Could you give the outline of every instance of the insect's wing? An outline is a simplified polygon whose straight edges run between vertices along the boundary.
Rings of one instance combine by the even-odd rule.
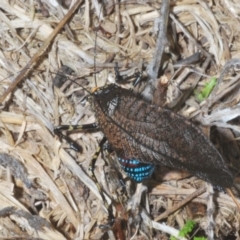
[[[128,92],[123,91],[120,96],[115,97],[113,106],[109,100],[107,105],[111,107],[110,111],[106,111],[106,107],[102,108],[105,112],[103,124],[101,127],[101,117],[98,119],[102,130],[117,153],[118,157],[125,159],[137,159],[141,162],[152,164],[157,164],[169,166],[176,168],[185,169],[197,176],[211,183],[216,186],[227,187],[231,186],[233,182],[232,176],[221,156],[213,145],[201,131],[190,122],[181,116],[176,114],[169,110],[154,105],[150,105],[132,95]]]

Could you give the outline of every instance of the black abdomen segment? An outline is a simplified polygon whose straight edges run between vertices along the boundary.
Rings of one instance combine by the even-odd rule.
[[[149,178],[152,174],[154,170],[155,166],[151,164],[142,163],[135,159],[129,159],[131,160],[126,159],[118,158],[119,163],[120,163],[122,168],[130,178],[131,178],[138,183],[142,182],[145,179]]]

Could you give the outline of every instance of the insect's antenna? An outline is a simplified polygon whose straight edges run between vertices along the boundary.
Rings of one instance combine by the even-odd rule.
[[[80,84],[72,80],[69,81],[71,81],[78,85],[79,86],[84,90],[90,95],[92,95],[92,92],[90,91],[86,88]]]
[[[68,80],[76,84],[84,90],[90,95],[92,95],[92,92],[90,91],[82,85],[73,80],[69,78],[68,79]],[[66,77],[66,75],[59,73],[52,72],[50,71],[51,74],[53,74],[57,75],[61,77]],[[5,80],[9,78],[14,76],[16,74],[10,74],[10,75],[0,80],[0,82]],[[32,67],[28,68],[29,70],[30,71],[34,69],[30,68]],[[34,71],[36,71],[41,72],[41,71],[35,69]],[[19,72],[22,72],[20,71],[16,73],[19,74]]]
[[[0,82],[1,82],[9,78],[14,76],[14,74],[10,74],[10,75],[0,80]]]
[[[99,22],[98,26],[94,29],[96,29],[95,33],[94,46],[94,76],[95,86],[97,87],[96,71],[96,62],[97,46],[97,42],[98,32],[100,24],[100,20],[103,7],[103,6],[101,3],[100,10],[98,16]]]
[[[94,78],[95,86],[97,86],[96,75],[96,48],[97,38],[97,34],[98,28],[96,28],[95,35],[94,51]]]

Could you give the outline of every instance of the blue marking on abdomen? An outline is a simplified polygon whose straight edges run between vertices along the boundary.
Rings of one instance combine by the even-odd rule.
[[[155,166],[155,165],[150,164],[142,163],[135,159],[126,159],[118,158],[119,163],[120,163],[122,168],[126,173],[127,175],[138,183],[142,182],[145,179],[150,177],[154,170]]]

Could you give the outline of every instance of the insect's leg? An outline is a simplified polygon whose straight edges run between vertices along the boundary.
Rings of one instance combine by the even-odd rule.
[[[114,222],[114,217],[112,209],[112,205],[108,204],[108,203],[103,193],[104,192],[96,177],[94,173],[95,164],[97,159],[99,155],[102,151],[104,144],[107,140],[104,136],[103,138],[99,144],[99,145],[93,157],[89,166],[89,172],[91,176],[91,177],[95,183],[104,202],[104,205],[108,212],[110,221],[109,222],[107,225],[100,225],[99,227],[103,229],[103,228],[107,228],[113,224]]]
[[[112,202],[111,206],[107,205],[104,206],[108,209],[109,216],[109,220],[107,224],[103,224],[98,226],[103,230],[106,230],[110,228],[114,225],[115,233],[117,230],[118,234],[122,234],[123,236],[122,221],[123,221],[127,219],[127,213],[125,204],[128,197],[126,186],[124,180],[123,180],[119,170],[119,166],[116,166],[116,163],[110,155],[110,154],[113,150],[110,144],[106,141],[106,142],[99,144],[101,145],[101,149],[100,150],[102,155],[104,155],[104,159],[109,170],[109,177],[107,174],[105,175],[107,188],[108,188],[107,194],[111,195],[112,201]],[[114,216],[112,212],[112,207],[114,206],[116,210],[116,216]]]
[[[135,74],[136,79],[134,80],[133,85],[134,87],[138,85],[136,84],[139,84],[142,79],[142,73],[140,72],[136,73]]]
[[[80,152],[82,151],[81,147],[70,138],[66,135],[63,134],[62,131],[84,130],[94,130],[98,129],[98,124],[96,123],[92,123],[94,124],[76,125],[61,125],[54,128],[54,134],[61,138],[66,140],[69,144],[71,149],[76,150],[74,151]],[[94,173],[95,164],[97,159],[103,148],[105,141],[106,143],[106,138],[104,137],[99,144],[99,145],[91,161],[89,168],[89,172],[92,179],[95,183],[99,190],[101,196],[104,202],[104,205],[108,211],[110,220],[107,226],[109,226],[113,224],[114,218],[111,207],[108,203],[103,193],[103,190],[96,177]],[[98,227],[102,228],[107,228],[103,226],[105,225],[101,226]]]
[[[127,193],[126,186],[121,173],[120,171],[119,164],[118,162],[113,160],[113,159],[110,155],[110,153],[114,151],[112,148],[112,147],[107,141],[103,146],[102,151],[102,155],[106,156],[104,158],[104,159],[109,169],[110,167],[109,175],[106,174],[106,177],[108,188],[109,190],[111,187],[112,192],[115,192],[117,196],[117,203],[121,203],[122,207],[123,205],[123,203],[127,197]],[[109,180],[107,180],[108,177]]]
[[[66,140],[69,144],[71,149],[76,150],[74,151],[81,152],[82,150],[82,148],[69,137],[68,136],[63,134],[62,131],[66,131],[83,130],[97,130],[98,128],[98,124],[96,123],[91,123],[93,124],[75,125],[61,125],[54,128],[54,134],[58,136],[58,137]]]
[[[114,71],[115,69],[116,82],[125,82],[129,80],[130,79],[135,78],[134,82],[133,83],[134,88],[141,80],[142,78],[142,74],[141,72],[137,72],[132,75],[126,77],[122,77],[119,72],[119,69],[117,61],[115,64]]]

